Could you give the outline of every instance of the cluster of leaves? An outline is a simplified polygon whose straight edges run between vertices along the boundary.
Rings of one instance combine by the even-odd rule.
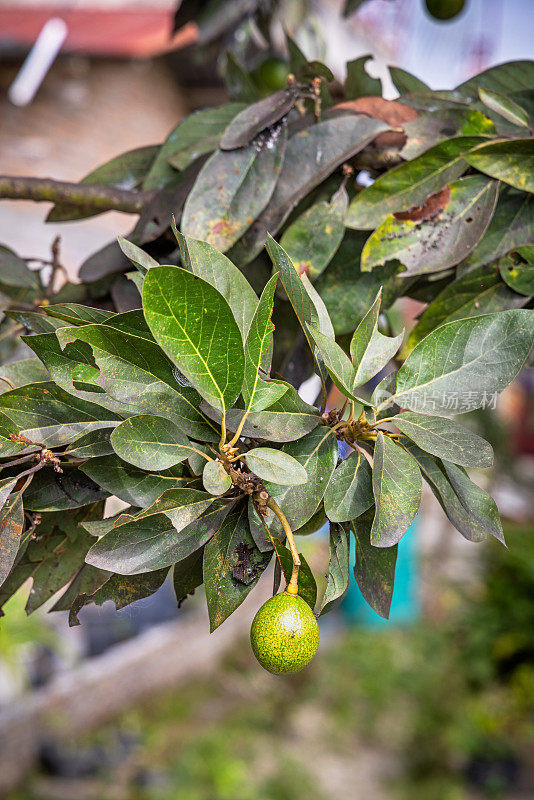
[[[526,61],[501,65],[449,92],[434,92],[400,69],[391,69],[403,102],[383,101],[361,58],[350,64],[343,102],[334,104],[330,70],[317,62],[310,62],[290,43],[292,78],[287,88],[253,103],[235,102],[187,116],[160,147],[123,154],[86,177],[85,183],[138,186],[152,193],[131,235],[95,254],[82,267],[83,290],[95,298],[111,290],[119,311],[55,299],[41,309],[9,311],[31,333],[23,339],[36,356],[4,367],[0,408],[2,602],[32,575],[29,612],[67,585],[54,610],[69,609],[72,624],[83,604],[113,599],[119,607],[158,589],[171,567],[178,600],[204,582],[213,630],[246,598],[276,551],[275,589],[293,570],[287,528],[305,536],[330,523],[330,563],[326,594],[318,604],[314,575],[301,557],[299,592],[308,603],[323,612],[335,607],[348,588],[350,531],[356,538],[356,579],[364,596],[377,612],[387,617],[393,588],[397,544],[419,510],[423,476],[454,526],[472,542],[503,533],[494,501],[470,479],[464,468],[490,466],[490,445],[450,419],[457,413],[481,407],[513,380],[529,355],[533,337],[534,238],[531,114],[534,66]],[[400,297],[413,297],[429,304],[402,348],[403,336],[384,335],[380,313]],[[315,371],[323,387],[318,407],[304,402],[294,388]],[[48,219],[80,219],[93,213],[90,209],[55,206]],[[342,407],[325,412],[326,397],[332,381],[347,399]],[[113,517],[103,517],[103,501],[112,494],[128,506]],[[364,190],[351,177],[366,168],[377,178]],[[340,462],[338,440],[354,451]],[[467,407],[450,401],[468,392]],[[383,376],[394,358],[399,369]]]

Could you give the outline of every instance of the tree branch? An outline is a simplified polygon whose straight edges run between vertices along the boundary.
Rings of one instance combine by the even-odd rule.
[[[0,175],[0,199],[15,199],[51,202],[67,204],[73,207],[81,207],[98,211],[116,210],[126,213],[140,213],[145,205],[153,197],[154,192],[121,189],[111,186],[92,184],[84,184],[59,181],[47,178],[20,177]]]

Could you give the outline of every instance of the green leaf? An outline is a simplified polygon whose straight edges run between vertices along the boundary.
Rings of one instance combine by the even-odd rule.
[[[382,84],[380,79],[372,78],[365,69],[365,65],[368,61],[373,60],[373,55],[366,55],[347,63],[347,75],[345,83],[344,91],[346,99],[354,99],[363,96],[375,96],[382,97]]]
[[[114,451],[110,441],[110,429],[97,429],[79,437],[68,447],[66,452],[70,456],[77,458],[87,459],[106,455],[112,455]]]
[[[149,507],[132,518],[128,516],[121,525],[120,518],[110,532],[101,537],[90,549],[85,561],[96,567],[127,575],[160,569],[186,557],[200,548],[217,530],[229,507],[227,503],[215,502],[213,497],[202,491],[183,488],[167,490]]]
[[[306,435],[320,423],[320,415],[317,409],[301,400],[296,390],[290,386],[281,398],[274,403],[266,410],[250,413],[242,430],[242,435],[256,439],[266,439],[272,442],[287,442],[296,440]],[[227,414],[226,420],[228,430],[235,432],[243,416],[243,409],[232,409]],[[207,407],[205,413],[211,413]],[[215,419],[221,418],[213,414]]]
[[[11,495],[3,507],[0,512],[0,585],[2,585],[9,574],[14,563],[18,552],[24,525],[24,512],[22,498],[22,490]]]
[[[404,284],[394,276],[403,268],[395,261],[383,267],[377,267],[371,272],[361,272],[360,265],[361,252],[367,235],[356,231],[347,231],[345,237],[327,270],[320,277],[315,285],[325,304],[334,326],[336,334],[340,335],[353,332],[355,325],[367,312],[376,297],[378,291],[382,286],[384,306],[389,307],[398,294],[404,293]]]
[[[413,160],[393,168],[380,177],[370,186],[358,193],[350,205],[345,220],[347,227],[369,229],[377,227],[389,215],[396,212],[407,211],[415,206],[422,206],[429,196],[443,189],[446,185],[460,177],[469,167],[463,155],[484,140],[479,137],[458,137],[440,143]]]
[[[206,461],[203,471],[202,476],[204,488],[212,495],[222,495],[232,487],[232,481],[230,475],[228,474],[219,460]]]
[[[267,205],[273,193],[283,163],[287,134],[285,127],[278,127],[246,147],[230,151],[218,151],[211,156],[202,168],[192,189],[187,198],[182,215],[181,228],[184,234],[207,242],[222,251],[226,251],[241,237]]]
[[[287,453],[298,461],[307,473],[308,479],[307,483],[299,486],[282,487],[274,483],[266,482],[266,488],[281,508],[293,530],[302,526],[313,516],[322,499],[337,462],[338,452],[336,437],[322,425],[300,439],[284,445],[281,452]],[[275,534],[282,530],[278,519],[270,517],[268,521],[269,527]]]
[[[50,381],[50,376],[45,367],[38,358],[27,358],[21,360],[2,365],[0,369],[0,374],[4,377],[9,379],[17,388],[30,383],[36,383]],[[9,384],[4,381],[0,381],[0,395],[10,390]]]
[[[490,68],[460,84],[454,91],[466,97],[470,97],[475,101],[479,87],[487,90],[499,92],[508,95],[513,92],[534,88],[534,65],[532,61],[524,60],[506,62]]]
[[[484,406],[492,402],[492,396],[501,391],[511,382],[521,368],[531,348],[534,334],[534,315],[532,311],[514,309],[507,311],[459,320],[442,325],[427,336],[413,349],[397,374],[395,402],[405,408],[427,414],[448,417]]]
[[[497,198],[498,183],[474,174],[450,184],[444,195],[439,195],[439,211],[424,215],[421,220],[419,213],[413,218],[399,219],[399,215],[390,215],[374,232],[366,243],[362,252],[362,270],[366,271],[397,258],[406,268],[406,275],[420,274],[444,270],[459,263],[474,248],[488,226],[494,211]]]
[[[109,497],[107,490],[93,481],[81,470],[65,467],[61,474],[48,467],[38,471],[24,494],[24,503],[26,510],[41,512],[55,512],[78,508],[91,504]]]
[[[211,108],[194,112],[184,119],[178,125],[169,135],[160,152],[163,159],[172,167],[178,170],[183,170],[199,157],[215,150],[225,129],[238,114],[247,107],[242,103],[228,103],[215,108]],[[162,173],[165,169],[162,162],[160,166]]]
[[[343,526],[332,523],[330,527],[330,546],[329,569],[326,588],[321,605],[320,616],[338,607],[347,593],[349,586],[349,555],[350,551],[349,532]]]
[[[389,65],[388,67],[392,81],[395,87],[399,92],[401,96],[406,94],[419,93],[426,93],[431,91],[428,85],[414,75],[398,67]]]
[[[173,223],[173,228],[178,241],[184,266],[196,275],[211,285],[226,299],[240,330],[244,340],[245,340],[258,304],[258,298],[249,283],[240,270],[235,267],[229,259],[210,244],[185,236],[177,231]]]
[[[227,302],[213,286],[185,270],[174,267],[159,267],[148,271],[144,284],[143,304],[147,321],[157,341],[171,359],[191,382],[208,403],[223,412],[234,403],[241,390],[244,373],[244,354],[241,334]]]
[[[456,492],[461,503],[469,514],[487,531],[504,544],[504,538],[503,531],[497,507],[492,497],[473,482],[462,468],[443,459],[443,465],[449,479]]]
[[[306,326],[311,337],[320,353],[325,366],[333,381],[343,394],[354,399],[352,386],[354,379],[355,369],[350,359],[336,342],[318,331],[314,330],[311,326]]]
[[[492,142],[481,145],[469,153],[465,157],[469,164],[484,173],[505,182],[522,191],[534,192],[534,139],[527,138],[508,141]]]
[[[248,451],[245,455],[247,465],[250,470],[263,480],[269,481],[279,485],[288,486],[298,485],[306,483],[308,479],[306,471],[303,466],[291,456],[281,450],[265,447],[258,447]]]
[[[386,337],[379,332],[377,327],[381,301],[381,290],[379,290],[375,301],[356,329],[351,341],[350,350],[355,371],[351,386],[352,392],[357,387],[365,383],[377,374],[390,360],[398,350],[403,338],[404,331],[396,337]]]
[[[528,113],[519,105],[509,97],[493,91],[480,87],[478,91],[480,99],[486,106],[499,114],[513,124],[529,128],[530,121]]]
[[[141,183],[160,149],[160,145],[151,145],[134,149],[121,154],[95,169],[87,175],[79,182],[83,185],[99,184],[124,189],[134,189]],[[103,213],[103,210],[95,211],[93,206],[73,205],[66,203],[59,203],[53,207],[46,218],[46,222],[59,222],[84,219]]]
[[[410,526],[419,508],[422,492],[422,482],[419,467],[409,453],[379,431],[375,445],[372,478],[376,510],[371,530],[371,544],[376,547],[389,547],[397,543]]]
[[[534,199],[531,194],[501,188],[498,203],[493,217],[484,235],[477,245],[459,266],[459,275],[470,271],[478,266],[494,260],[504,255],[508,252],[522,245],[534,243]]]
[[[415,119],[403,123],[403,127],[407,140],[400,152],[403,159],[410,160],[417,158],[430,148],[453,137],[483,137],[496,136],[497,132],[493,122],[483,113],[470,107],[446,107],[422,114]]]
[[[226,52],[226,61],[224,78],[228,95],[232,100],[241,101],[248,103],[254,103],[259,99],[260,95],[259,91],[247,72],[240,65],[231,51]]]
[[[297,204],[344,162],[360,151],[381,132],[388,129],[387,125],[379,120],[348,114],[340,117],[324,120],[296,134],[288,141],[282,170],[273,193],[266,208],[232,251],[230,255],[238,265],[247,264],[260,252],[266,241],[268,233],[274,236]]]
[[[153,415],[138,415],[129,418],[116,427],[111,434],[111,443],[114,450],[120,458],[142,469],[156,472],[167,469],[187,459],[194,451],[182,430],[171,420]]]
[[[411,333],[401,354],[406,358],[416,344],[422,340],[426,335],[443,323],[519,307],[525,304],[527,299],[510,290],[500,279],[495,265],[484,265],[448,283],[445,287],[426,308]]]
[[[255,585],[271,559],[271,553],[263,554],[257,550],[249,531],[246,505],[240,511],[227,517],[217,534],[204,548],[203,570],[211,632],[218,628],[240,605]]]
[[[188,434],[205,441],[217,441],[220,435],[213,424],[199,410],[201,398],[195,389],[189,385],[156,343],[148,339],[143,335],[121,330],[111,325],[88,325],[78,328],[62,329],[61,344],[77,339],[92,346],[94,358],[99,370],[99,377],[94,379],[110,396],[127,406],[130,413],[152,413],[172,419]]]
[[[0,245],[0,284],[10,287],[33,289],[39,289],[39,284],[38,273],[29,269],[25,260],[21,258],[12,250],[4,245]]]
[[[112,318],[118,316],[113,312],[107,311],[102,309],[86,306],[75,303],[59,303],[43,307],[46,315],[66,322],[70,325],[85,325],[89,323],[104,323]]]
[[[412,442],[408,440],[402,444],[410,453],[421,469],[427,482],[450,522],[469,542],[483,542],[487,537],[487,532],[470,514],[461,503],[449,479],[441,461],[423,451]]]
[[[151,474],[143,471],[119,459],[116,455],[93,458],[82,466],[81,470],[106,491],[114,495],[125,502],[138,507],[149,507],[166,489],[181,487],[187,482],[181,475],[181,467],[174,468],[163,474]]]
[[[298,582],[298,594],[310,607],[313,611],[315,607],[317,599],[317,585],[312,571],[303,555],[299,553],[301,564],[299,569]],[[293,562],[291,554],[288,548],[283,545],[278,539],[274,538],[273,541],[274,547],[283,572],[286,584],[290,582],[293,566]]]
[[[490,467],[493,462],[493,451],[491,445],[481,437],[453,421],[439,417],[433,417],[411,412],[404,412],[393,417],[392,422],[404,433],[425,451],[443,459],[447,459],[462,466],[484,468]]]
[[[360,452],[352,454],[341,462],[334,472],[325,492],[324,503],[325,512],[329,520],[333,522],[344,522],[351,521],[365,512],[373,505],[374,499],[373,494],[371,469],[365,457]]]
[[[98,405],[81,400],[64,391],[53,383],[48,382],[27,385],[5,393],[0,396],[0,408],[26,437],[35,442],[43,443],[50,447],[55,447],[69,443],[82,433],[100,428],[113,427],[122,420],[120,416],[104,409]]]
[[[196,112],[186,117],[171,132],[159,150],[143,182],[143,190],[161,189],[175,177],[175,169],[182,170],[198,158],[216,149],[221,135],[227,126],[235,116],[244,107],[239,103],[231,103],[215,108]]]
[[[286,393],[288,386],[282,382],[266,381],[260,377],[260,369],[265,369],[272,347],[272,333],[275,327],[271,319],[273,308],[274,296],[278,275],[274,274],[269,280],[264,289],[253,318],[245,344],[245,363],[244,380],[242,392],[247,408],[251,411],[261,411],[271,405]]]
[[[295,104],[297,95],[292,89],[283,89],[260,100],[241,110],[225,129],[219,144],[221,150],[231,150],[247,146],[259,134],[277,123],[288,114]]]
[[[0,457],[2,458],[15,455],[25,449],[25,444],[11,440],[9,435],[18,433],[18,428],[8,416],[1,412],[0,413]]]
[[[143,275],[151,268],[159,266],[159,262],[139,247],[121,236],[117,236],[117,240],[120,248],[125,255]],[[89,320],[92,321],[102,321],[100,320]]]
[[[345,229],[344,219],[348,204],[348,195],[343,185],[333,196],[330,202],[322,201],[315,204],[291,224],[285,231],[281,238],[280,245],[287,253],[299,274],[304,272],[311,280],[315,280],[323,271],[331,260],[342,241]]]
[[[526,295],[534,295],[534,246],[528,245],[516,249],[500,259],[497,265],[502,278],[514,291]]]
[[[371,511],[351,522],[351,528],[355,536],[356,552],[356,559],[354,569],[354,574],[359,588],[365,600],[384,620],[389,618],[391,604],[394,587],[394,581],[398,545],[382,548],[375,547],[371,542],[371,531],[373,523],[373,515]]]
[[[189,594],[193,594],[196,588],[202,585],[203,581],[203,563],[204,547],[201,547],[184,559],[175,564],[173,570],[173,585],[179,607]]]

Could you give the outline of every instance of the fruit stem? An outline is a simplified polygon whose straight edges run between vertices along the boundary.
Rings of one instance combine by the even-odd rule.
[[[266,503],[267,507],[271,509],[278,518],[286,535],[293,562],[293,568],[291,578],[285,590],[291,594],[296,594],[298,591],[298,575],[300,564],[300,558],[295,543],[292,531],[287,519],[282,511],[274,499],[271,496]]]

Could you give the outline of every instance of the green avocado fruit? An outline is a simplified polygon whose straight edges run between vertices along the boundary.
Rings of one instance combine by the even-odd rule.
[[[312,659],[316,653],[319,641],[319,628],[315,615],[308,605],[301,597],[284,592],[274,596],[265,602],[258,611],[251,625],[251,643],[253,652],[261,666],[270,672],[276,674],[294,673],[304,668]]]
[[[465,4],[465,0],[425,0],[426,9],[431,16],[437,20],[446,21],[452,19],[462,12]]]

